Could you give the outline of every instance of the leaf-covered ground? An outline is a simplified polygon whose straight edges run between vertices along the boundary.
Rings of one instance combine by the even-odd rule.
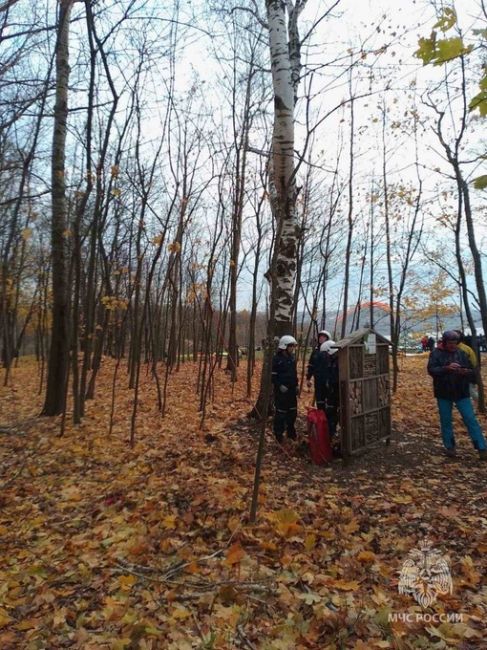
[[[399,390],[394,402],[394,438],[389,448],[381,447],[344,468],[339,460],[326,469],[312,466],[298,446],[279,447],[268,434],[258,521],[251,526],[247,519],[253,477],[257,432],[244,417],[250,406],[238,384],[233,392],[223,371],[217,378],[215,401],[202,431],[194,391],[195,367],[189,364],[171,378],[168,415],[163,419],[157,414],[154,387],[144,375],[135,449],[127,445],[133,395],[120,377],[113,436],[107,437],[113,365],[106,360],[98,385],[97,398],[90,403],[82,426],[67,425],[64,437],[59,437],[59,419],[36,418],[41,406],[36,365],[27,361],[14,370],[11,387],[0,389],[0,544],[0,648],[166,649],[246,649],[278,650],[342,648],[487,648],[487,519],[485,515],[487,463],[480,463],[462,427],[458,426],[459,459],[452,461],[442,457],[435,406],[423,356],[404,359]],[[408,553],[427,535],[448,558],[453,578],[453,591],[425,610],[397,589],[399,573]],[[301,405],[303,427],[306,394]]]

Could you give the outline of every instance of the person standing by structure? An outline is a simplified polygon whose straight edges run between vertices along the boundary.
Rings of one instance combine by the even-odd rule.
[[[458,348],[460,338],[456,330],[445,331],[442,337],[442,346],[435,349],[430,353],[427,370],[433,379],[434,396],[436,397],[439,411],[442,438],[446,455],[450,457],[456,457],[456,445],[453,431],[452,416],[452,410],[454,403],[459,411],[466,426],[474,447],[478,452],[481,460],[487,460],[487,445],[479,424],[475,416],[470,396],[470,383],[475,381],[475,374],[469,359],[465,353]]]
[[[325,369],[323,373],[325,377],[325,401],[322,407],[327,418],[330,436],[335,437],[338,420],[339,398],[339,374],[337,353],[337,348],[334,348],[335,342],[331,340],[327,340],[320,347],[321,362]]]
[[[277,352],[273,358],[272,365],[272,382],[274,389],[274,414],[273,431],[276,438],[279,443],[283,442],[284,432],[287,432],[287,437],[294,440],[296,439],[295,423],[297,415],[298,379],[296,361],[294,352],[297,341],[291,335],[285,335],[280,338]]]
[[[453,330],[458,334],[459,338],[458,348],[466,354],[471,364],[474,369],[477,367],[478,363],[477,355],[471,346],[466,343],[464,333],[460,330]]]
[[[316,405],[321,410],[325,410],[327,376],[326,371],[326,361],[321,352],[321,346],[331,338],[329,332],[325,330],[321,330],[318,334],[318,343],[312,352],[308,363],[306,376],[308,389],[312,385],[311,381],[314,377],[314,390]]]
[[[469,383],[470,391],[470,397],[477,403],[479,399],[478,387],[480,387],[481,383],[479,360],[476,353],[472,347],[467,343],[466,338],[462,330],[455,330],[459,335],[459,341],[458,348],[466,354],[475,372],[475,383],[473,382]]]

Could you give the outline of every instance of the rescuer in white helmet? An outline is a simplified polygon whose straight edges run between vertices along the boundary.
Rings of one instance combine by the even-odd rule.
[[[324,410],[328,423],[329,433],[331,437],[335,436],[338,419],[339,397],[339,377],[337,349],[333,340],[330,339],[321,344],[320,349],[319,361],[320,377],[320,405],[318,407]]]
[[[318,332],[318,342],[312,352],[308,363],[306,379],[308,388],[311,387],[311,380],[314,379],[314,387],[316,406],[324,411],[325,410],[326,392],[326,370],[324,366],[324,359],[320,352],[320,348],[322,344],[330,340],[331,336],[329,332],[324,329]]]
[[[278,442],[282,442],[285,430],[289,439],[296,439],[295,423],[297,414],[298,380],[296,362],[294,353],[297,342],[293,336],[285,335],[280,338],[277,352],[272,361],[272,381],[274,389],[274,404],[275,410],[273,426],[274,434]]]

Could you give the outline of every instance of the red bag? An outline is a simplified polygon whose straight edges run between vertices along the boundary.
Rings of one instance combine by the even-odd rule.
[[[308,442],[313,463],[317,465],[322,465],[331,461],[333,456],[331,446],[327,419],[325,414],[321,409],[309,408],[307,418]]]

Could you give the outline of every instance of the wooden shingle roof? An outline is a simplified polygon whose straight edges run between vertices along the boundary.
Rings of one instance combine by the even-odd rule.
[[[343,349],[351,345],[355,345],[363,342],[364,339],[370,334],[375,334],[376,340],[380,343],[384,344],[391,345],[391,342],[386,338],[371,328],[363,328],[352,332],[342,339],[334,343],[333,348]]]

